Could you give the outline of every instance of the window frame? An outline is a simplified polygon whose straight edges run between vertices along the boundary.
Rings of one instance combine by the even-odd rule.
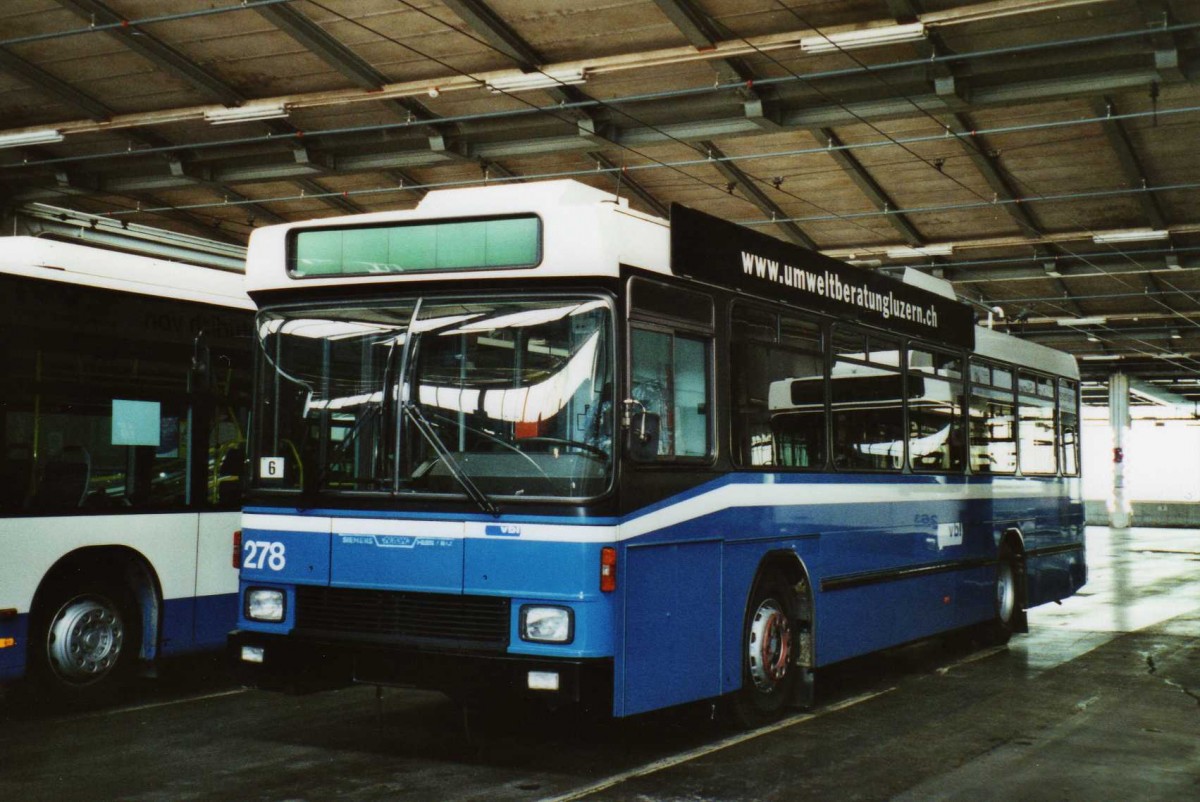
[[[907,412],[905,369],[906,338],[891,332],[883,332],[862,326],[851,321],[835,320],[830,327],[827,351],[827,412],[829,431],[828,458],[831,469],[836,472],[896,474],[905,473],[908,469]],[[834,370],[838,362],[861,366],[881,371],[896,378],[899,389],[898,403],[901,451],[899,462],[891,467],[839,465],[835,448],[838,435],[835,405],[836,400]],[[861,338],[866,347],[863,358],[847,357],[836,352],[839,331],[852,331]],[[895,344],[897,360],[895,365],[872,360],[873,343],[881,340]]]
[[[912,473],[940,475],[964,475],[968,472],[969,458],[969,353],[920,340],[910,339],[905,344],[903,360],[905,427],[907,433],[906,446],[906,464]],[[960,366],[958,385],[961,396],[958,402],[957,423],[960,428],[960,444],[958,448],[959,467],[941,468],[916,467],[913,463],[911,443],[912,410],[910,402],[910,377],[914,375],[929,375],[911,368],[911,354],[914,350],[956,359]],[[951,461],[955,458],[951,447]]]
[[[732,464],[735,470],[771,472],[827,472],[830,468],[829,385],[829,330],[828,321],[819,316],[788,306],[778,306],[737,297],[729,306],[727,321],[727,352],[729,360],[729,444]],[[780,351],[818,357],[821,367],[821,459],[810,466],[775,464],[755,465],[743,461],[742,428],[733,393],[744,386],[745,377],[738,374],[734,362],[734,348],[744,343],[759,343],[772,346]],[[756,338],[741,338],[735,335],[734,329],[738,322],[739,311],[769,315],[774,318],[773,342],[768,343]],[[785,318],[811,325],[815,329],[818,339],[816,351],[783,343],[781,333]],[[752,444],[746,443],[746,448],[752,448]],[[773,456],[775,446],[772,440]]]
[[[634,465],[711,465],[715,463],[719,450],[716,428],[717,409],[715,403],[716,366],[715,359],[715,338],[711,332],[706,333],[698,326],[685,324],[669,325],[656,321],[642,320],[631,317],[627,322],[625,373],[624,379],[626,391],[625,398],[633,400],[634,368],[633,339],[635,330],[663,334],[670,336],[670,357],[673,368],[676,354],[675,342],[680,336],[701,343],[705,349],[704,370],[705,394],[705,425],[706,453],[702,455],[657,454],[651,458],[639,458],[627,447],[632,426],[623,427],[622,450]]]
[[[1016,367],[1012,365],[998,362],[972,353],[968,358],[968,382],[966,391],[967,459],[966,467],[971,475],[1012,477],[1019,475],[1020,462],[1019,445],[1020,438],[1019,427],[1019,410],[1017,399]],[[978,470],[974,465],[972,433],[972,412],[977,396],[986,400],[988,396],[978,394],[979,388],[994,394],[1006,393],[1011,412],[1011,422],[1013,438],[1013,470]],[[975,366],[987,367],[989,379],[985,386],[975,376]],[[1004,371],[1008,376],[1009,386],[995,384],[995,370]],[[989,438],[987,442],[989,449],[992,442],[1000,442]],[[992,398],[997,401],[1002,399]]]

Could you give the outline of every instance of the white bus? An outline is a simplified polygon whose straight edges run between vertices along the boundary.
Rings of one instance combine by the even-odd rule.
[[[104,696],[154,658],[221,646],[236,617],[237,576],[229,552],[237,526],[252,317],[240,274],[29,237],[0,239],[0,683],[27,676],[64,698],[85,701]]]

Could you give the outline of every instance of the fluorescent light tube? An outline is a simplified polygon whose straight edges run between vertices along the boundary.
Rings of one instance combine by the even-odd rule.
[[[1065,318],[1057,318],[1055,321],[1058,325],[1071,327],[1103,325],[1107,323],[1107,318],[1102,316],[1095,316],[1091,317]]]
[[[1137,229],[1106,232],[1094,235],[1093,242],[1097,244],[1106,244],[1153,241],[1166,240],[1169,236],[1169,232],[1165,230]]]
[[[1122,359],[1122,355],[1110,354],[1084,354],[1077,357],[1081,360],[1088,361],[1116,361]]]
[[[563,85],[575,85],[584,83],[587,77],[584,68],[539,71],[502,76],[491,79],[486,82],[487,87],[492,93],[524,91],[554,88]]]
[[[915,247],[911,247],[907,246],[887,249],[886,254],[888,258],[895,259],[915,258],[929,256],[950,256],[953,252],[953,244],[940,244]]]
[[[260,104],[249,104],[238,107],[209,109],[204,112],[204,119],[208,122],[214,124],[225,124],[281,118],[288,116],[288,110],[284,102],[279,102]]]
[[[58,129],[44,129],[0,135],[0,148],[7,148],[51,144],[63,141],[64,136]]]
[[[800,45],[802,51],[808,53],[824,53],[922,40],[926,34],[924,23],[917,22],[909,24],[866,28],[801,38]]]

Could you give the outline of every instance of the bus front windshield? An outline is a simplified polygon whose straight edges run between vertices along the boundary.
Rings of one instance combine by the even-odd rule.
[[[427,297],[399,302],[264,310],[258,317],[259,386],[256,394],[254,484],[259,488],[330,494],[464,494],[491,511],[493,498],[579,498],[599,495],[609,487],[613,466],[612,325],[609,303],[598,298],[464,300]]]

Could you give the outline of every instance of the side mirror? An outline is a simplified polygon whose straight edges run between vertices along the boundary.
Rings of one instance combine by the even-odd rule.
[[[627,431],[627,448],[630,454],[635,460],[646,461],[655,459],[658,453],[660,430],[660,415],[642,410],[630,414],[630,425]]]

